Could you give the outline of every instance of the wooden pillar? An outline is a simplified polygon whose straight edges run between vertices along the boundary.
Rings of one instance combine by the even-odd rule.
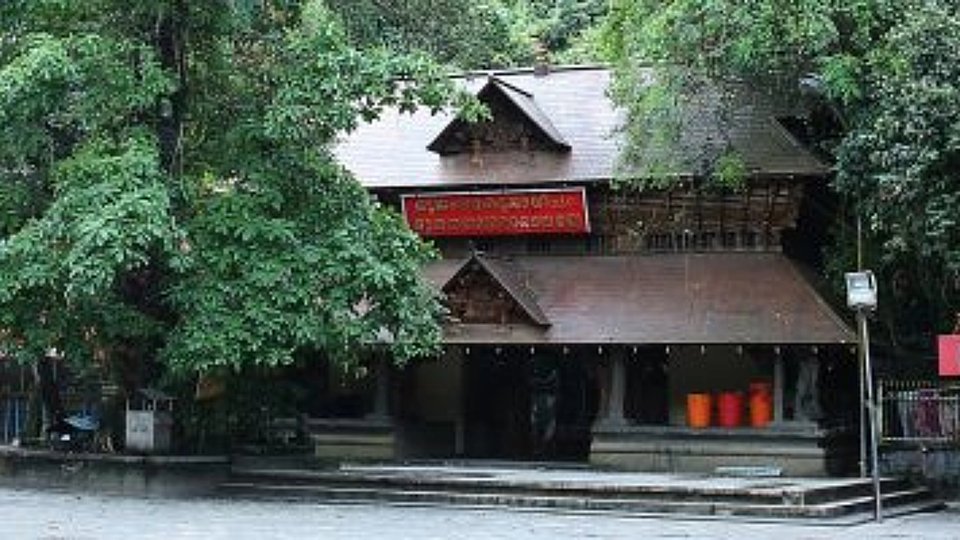
[[[774,360],[773,393],[773,423],[778,424],[784,422],[784,379],[785,375],[784,368],[784,359],[778,348],[775,354]]]
[[[374,393],[373,410],[367,416],[368,419],[386,420],[390,417],[389,405],[390,383],[390,368],[387,356],[386,354],[378,354],[376,357],[375,377],[376,377]]]
[[[626,388],[626,378],[625,353],[624,349],[615,349],[612,355],[611,387],[608,411],[608,419],[617,424],[621,424],[625,422],[624,411],[624,404]]]
[[[603,426],[619,426],[625,424],[624,407],[626,388],[625,348],[615,348],[611,350],[609,375],[606,381],[607,389],[601,394],[606,396],[605,407],[601,407],[602,414],[598,423]]]
[[[462,456],[466,454],[466,432],[465,397],[468,390],[466,355],[467,348],[448,348],[450,357],[445,361],[454,361],[459,365],[458,374],[458,394],[459,396],[454,427],[454,454],[457,456]]]

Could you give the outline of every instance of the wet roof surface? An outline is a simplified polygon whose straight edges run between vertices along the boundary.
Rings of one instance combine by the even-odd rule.
[[[508,259],[514,280],[521,280],[551,326],[448,323],[444,332],[447,343],[527,343],[718,344],[819,344],[848,343],[856,340],[850,329],[830,308],[784,255],[777,253],[712,253],[708,254],[661,254],[645,256],[519,256]],[[463,259],[432,262],[423,272],[440,289],[463,264]]]
[[[450,112],[432,115],[426,109],[407,114],[389,109],[375,122],[361,126],[338,145],[335,152],[341,161],[368,188],[416,188],[557,183],[583,183],[607,180],[615,176],[620,146],[619,126],[623,117],[607,96],[611,73],[606,68],[576,68],[558,70],[539,78],[529,71],[502,72],[470,79],[457,79],[467,90],[478,93],[493,81],[502,92],[552,139],[570,145],[570,152],[511,150],[485,153],[479,158],[469,153],[442,156],[429,150],[428,146],[456,120]],[[795,110],[779,103],[777,97],[761,91],[740,91],[735,99],[724,99],[731,107],[728,130],[722,130],[716,108],[720,94],[706,87],[698,98],[687,101],[681,149],[687,163],[676,174],[694,174],[703,146],[728,142],[742,157],[749,173],[764,175],[820,176],[829,171],[777,122],[777,117],[794,114]]]

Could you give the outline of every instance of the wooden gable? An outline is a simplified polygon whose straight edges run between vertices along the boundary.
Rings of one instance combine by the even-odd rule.
[[[532,293],[507,265],[475,254],[463,265],[443,287],[451,317],[457,322],[476,324],[530,324],[542,327],[551,325],[535,300]]]
[[[477,94],[477,99],[486,105],[490,112],[490,118],[472,124],[458,118],[449,123],[439,135],[428,145],[428,149],[443,156],[465,153],[494,152],[507,150],[568,152],[571,147],[535,102],[532,95],[495,78],[491,78]]]

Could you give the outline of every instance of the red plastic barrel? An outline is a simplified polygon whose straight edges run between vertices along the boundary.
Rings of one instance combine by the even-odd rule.
[[[753,427],[765,427],[772,420],[772,398],[771,385],[769,382],[759,381],[750,384],[749,396],[750,424]]]
[[[710,426],[711,414],[711,395],[707,393],[692,393],[687,395],[687,421],[689,426],[693,428],[704,428]]]
[[[721,392],[718,397],[718,422],[719,426],[728,428],[737,427],[742,424],[743,414],[743,406],[744,404],[742,392]]]

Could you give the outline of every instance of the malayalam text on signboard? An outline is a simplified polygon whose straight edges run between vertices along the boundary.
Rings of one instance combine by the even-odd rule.
[[[551,190],[520,190],[501,192],[471,192],[404,195],[402,199],[402,210],[407,223],[415,232],[428,237],[455,236],[480,236],[558,234],[580,234],[590,232],[585,191],[583,187]]]

